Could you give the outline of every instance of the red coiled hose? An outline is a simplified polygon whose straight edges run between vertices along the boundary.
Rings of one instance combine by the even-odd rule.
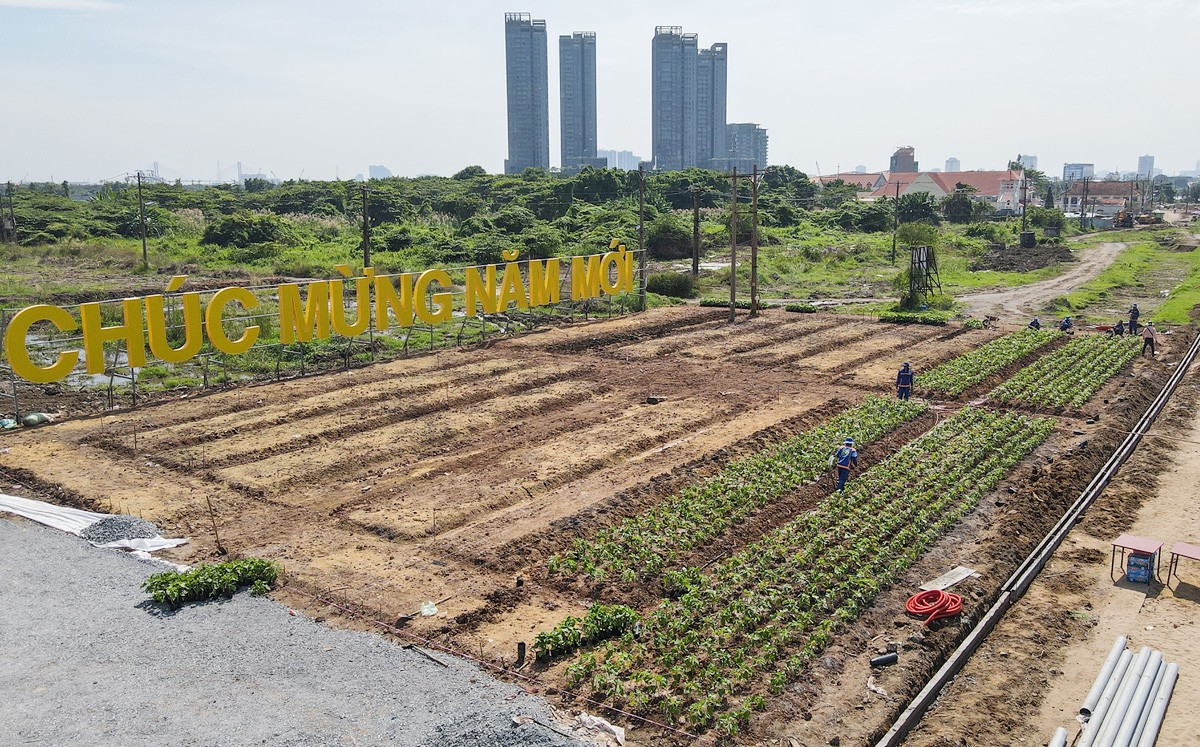
[[[956,615],[962,611],[962,597],[956,594],[939,590],[931,590],[917,593],[910,597],[904,606],[907,612],[918,616],[929,615],[923,624],[927,626],[935,620]]]

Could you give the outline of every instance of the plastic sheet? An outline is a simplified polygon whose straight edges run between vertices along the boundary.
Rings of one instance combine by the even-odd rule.
[[[76,535],[89,525],[103,518],[109,514],[92,512],[9,495],[0,493],[0,511],[12,513],[48,526]],[[178,546],[186,543],[187,539],[171,539],[157,537],[146,539],[142,538],[117,541],[95,546],[146,552],[151,552]]]

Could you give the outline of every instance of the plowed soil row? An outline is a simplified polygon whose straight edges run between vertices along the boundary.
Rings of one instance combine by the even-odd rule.
[[[417,633],[436,633],[484,658],[511,663],[515,647],[596,599],[625,598],[645,608],[656,602],[656,590],[570,587],[546,581],[543,561],[578,537],[643,510],[733,460],[816,424],[871,392],[890,389],[899,360],[911,360],[921,371],[994,337],[991,331],[882,324],[862,317],[769,312],[754,320],[724,321],[725,311],[692,307],[554,328],[472,350],[380,364],[363,369],[237,389],[132,412],[72,421],[0,437],[0,470],[17,471],[41,492],[80,504],[143,515],[170,533],[192,537],[174,558],[192,563],[216,556],[207,502],[212,501],[223,544],[236,555],[267,557],[283,562],[291,588],[308,592],[330,590],[387,621],[410,614],[426,600],[443,600],[438,616],[408,623]],[[821,500],[823,487],[809,487],[763,509],[688,560],[699,563],[736,550]],[[815,709],[814,695],[796,692],[768,716]],[[1008,557],[1003,534],[979,536],[987,557]],[[895,449],[929,426],[925,419],[898,430],[886,444]],[[304,608],[312,599],[284,588],[279,595]],[[881,448],[863,453],[865,464],[884,457]],[[836,689],[825,688],[820,696],[840,703]]]

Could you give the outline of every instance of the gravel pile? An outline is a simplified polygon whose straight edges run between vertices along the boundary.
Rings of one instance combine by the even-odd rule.
[[[84,528],[80,533],[79,537],[96,544],[104,544],[116,541],[143,538],[152,538],[160,535],[160,531],[156,525],[140,518],[128,515],[113,515],[104,518]]]

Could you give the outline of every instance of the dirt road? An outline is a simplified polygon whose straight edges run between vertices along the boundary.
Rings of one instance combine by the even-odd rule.
[[[1036,315],[1052,300],[1068,293],[1097,276],[1114,261],[1117,256],[1129,244],[1117,242],[1108,242],[1081,253],[1079,261],[1063,274],[1053,278],[1023,286],[961,296],[958,300],[964,304],[972,315],[978,316],[989,315],[997,316],[1009,322],[1019,321],[1018,317],[1028,317]]]

